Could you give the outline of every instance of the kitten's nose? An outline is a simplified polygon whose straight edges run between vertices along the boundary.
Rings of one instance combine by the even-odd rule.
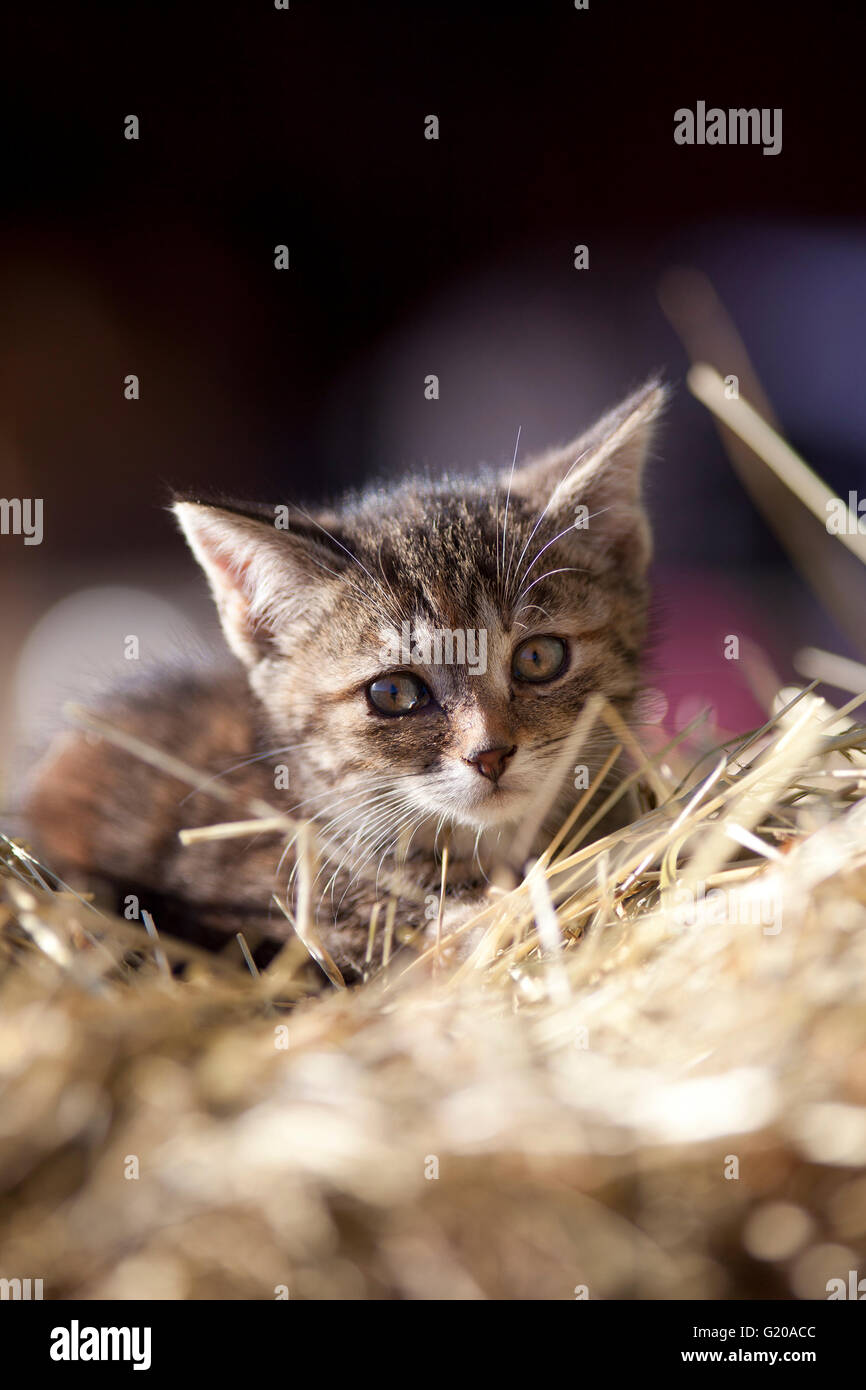
[[[512,756],[516,750],[515,745],[510,747],[495,747],[480,750],[465,759],[468,764],[475,767],[480,774],[495,783],[501,775],[507,762]]]

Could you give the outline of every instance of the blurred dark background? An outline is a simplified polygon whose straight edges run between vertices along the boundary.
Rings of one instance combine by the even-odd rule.
[[[705,270],[737,325],[789,439],[837,491],[866,490],[866,393],[863,388],[866,240],[863,168],[863,20],[856,8],[628,3],[420,4],[247,3],[219,5],[9,6],[2,21],[4,98],[0,249],[0,493],[45,499],[44,544],[0,537],[4,630],[0,660],[9,678],[27,637],[54,605],[81,590],[123,588],[119,631],[151,630],[130,595],[153,595],[153,646],[208,631],[206,599],[163,507],[170,484],[269,499],[316,497],[409,467],[465,468],[510,459],[518,427],[527,454],[574,434],[656,368],[678,388],[648,485],[657,536],[662,664],[683,697],[719,692],[718,631],[748,631],[787,678],[792,651],[806,642],[852,650],[805,589],[731,470],[709,415],[685,390],[686,355],[657,302],[660,276],[676,264]],[[30,706],[42,677],[75,686],[78,667],[100,674],[118,646],[110,620],[86,623],[93,649],[61,614],[25,652],[17,691],[6,689],[7,708]],[[674,110],[696,104],[783,108],[783,152],[772,158],[756,147],[679,147],[673,140]],[[750,718],[748,693],[722,711],[727,724]],[[141,400],[124,400],[126,374],[140,376]],[[573,269],[576,243],[589,246],[590,270]],[[276,244],[290,246],[290,270],[274,269]],[[439,141],[423,138],[426,115],[439,116]],[[440,399],[424,399],[424,377],[439,376]],[[140,140],[124,139],[126,115],[139,116]]]

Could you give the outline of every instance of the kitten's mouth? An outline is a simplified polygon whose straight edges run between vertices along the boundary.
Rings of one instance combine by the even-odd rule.
[[[521,815],[526,799],[526,792],[523,787],[510,785],[507,774],[497,782],[477,780],[471,789],[463,787],[450,799],[449,810],[456,821],[478,828],[484,828],[518,820]]]
[[[466,821],[477,827],[489,827],[518,821],[522,815],[523,798],[517,794],[504,792],[501,796],[490,798],[486,804],[474,808],[466,814]]]
[[[478,775],[477,771],[462,766],[441,768],[437,778],[420,792],[416,805],[438,823],[444,817],[454,824],[476,831],[521,824],[532,798],[535,781],[532,766],[509,767],[495,780]]]

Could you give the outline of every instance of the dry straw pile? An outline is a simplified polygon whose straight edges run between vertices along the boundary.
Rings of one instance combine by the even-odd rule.
[[[294,1297],[571,1298],[584,1286],[591,1297],[826,1296],[826,1284],[864,1266],[866,1251],[866,729],[805,690],[787,699],[776,717],[747,742],[705,758],[677,785],[683,739],[635,769],[662,802],[618,835],[583,847],[566,833],[518,887],[493,895],[479,944],[457,969],[429,969],[398,951],[386,975],[353,992],[335,989],[299,1000],[288,959],[259,976],[227,963],[97,914],[72,894],[56,890],[24,849],[6,840],[0,931],[2,1273],[43,1278],[48,1297],[273,1297],[282,1286]],[[185,964],[182,979],[172,974],[166,952]]]

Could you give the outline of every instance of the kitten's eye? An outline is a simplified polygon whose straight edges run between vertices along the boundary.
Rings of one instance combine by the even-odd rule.
[[[512,663],[512,674],[516,679],[527,682],[541,682],[551,680],[561,673],[566,660],[566,644],[561,638],[549,636],[540,636],[528,640],[516,650]]]
[[[432,696],[426,686],[419,678],[407,673],[396,673],[381,677],[370,684],[367,689],[369,700],[377,710],[385,714],[394,715],[409,713],[427,704]]]

